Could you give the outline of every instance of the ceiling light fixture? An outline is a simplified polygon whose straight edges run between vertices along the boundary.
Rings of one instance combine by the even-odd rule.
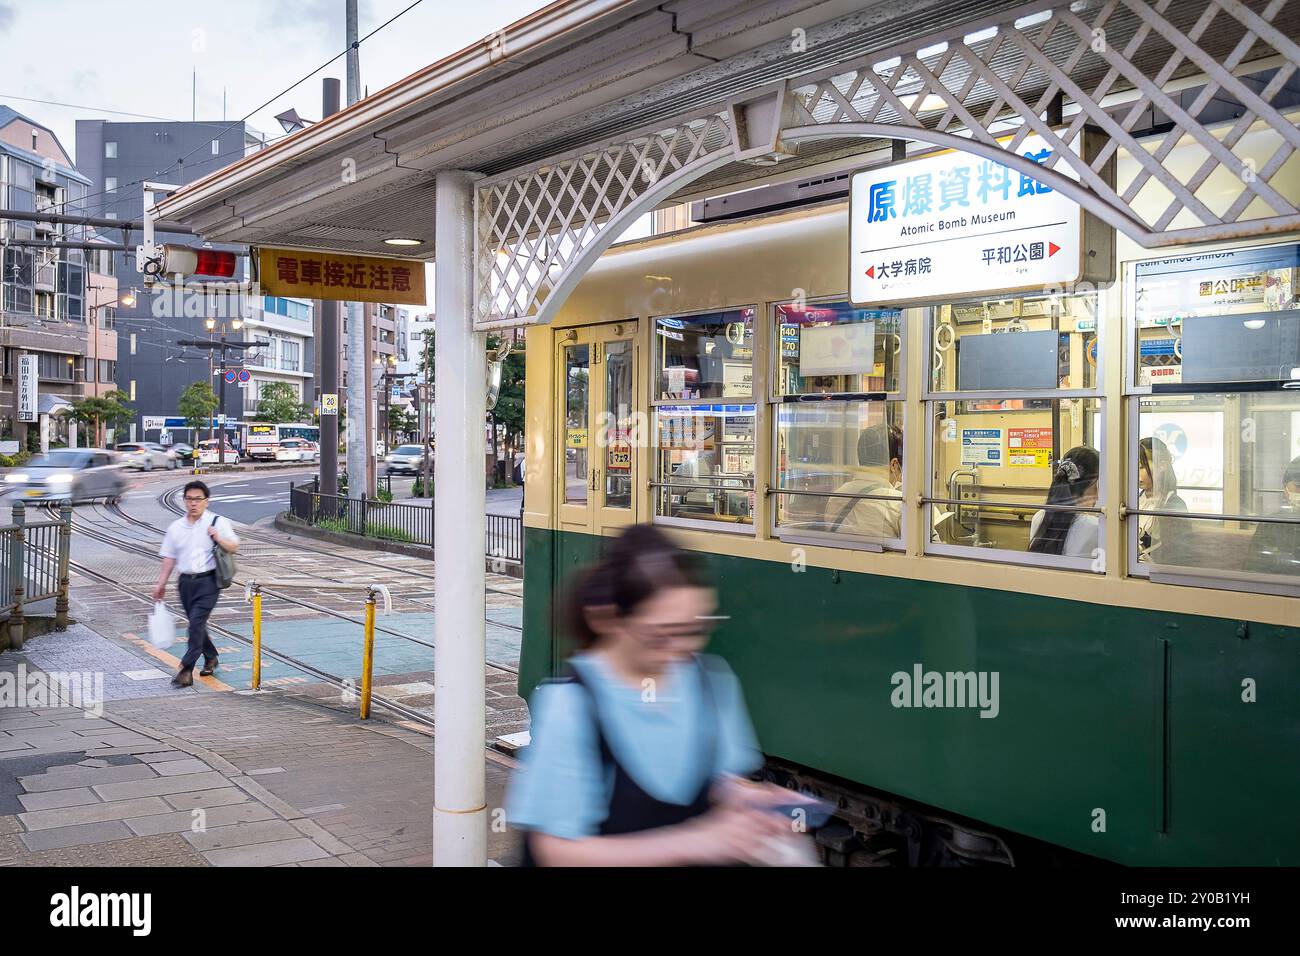
[[[398,237],[383,239],[385,244],[396,246],[414,246],[422,244],[422,240],[412,238]]]

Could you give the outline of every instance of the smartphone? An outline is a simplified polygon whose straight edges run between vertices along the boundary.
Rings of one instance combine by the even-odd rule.
[[[791,791],[790,802],[773,805],[767,805],[762,808],[792,819],[800,819],[809,828],[818,828],[826,825],[834,810],[834,805],[825,800]]]

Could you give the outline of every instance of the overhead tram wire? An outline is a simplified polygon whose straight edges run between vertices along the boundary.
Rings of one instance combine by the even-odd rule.
[[[351,47],[345,47],[344,49],[284,89],[237,120],[233,121],[218,133],[218,137],[244,123],[255,114],[273,103],[348,53]],[[127,184],[127,188],[155,179],[169,172],[204,147],[200,144],[169,166],[152,174],[148,177]],[[357,47],[424,1],[415,0],[413,2],[383,23],[356,41]],[[85,199],[107,194],[107,190],[82,198]],[[284,137],[273,137],[270,142]],[[59,205],[67,205],[68,200]]]

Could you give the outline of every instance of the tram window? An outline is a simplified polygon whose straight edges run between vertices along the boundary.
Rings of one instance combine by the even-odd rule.
[[[859,310],[844,301],[820,304],[784,303],[775,306],[780,346],[776,393],[784,395],[899,392],[903,351],[902,313],[896,310]]]
[[[1132,383],[1137,386],[1178,384],[1220,385],[1231,382],[1300,380],[1300,283],[1296,282],[1300,261],[1300,244],[1292,244],[1138,262],[1135,267],[1130,318],[1133,337]]]
[[[661,400],[729,399],[752,399],[752,389],[754,308],[744,308],[719,312],[678,317],[660,317],[655,320],[658,395]]]
[[[933,414],[930,487],[932,528],[928,550],[937,553],[972,554],[981,551],[991,557],[1102,572],[1105,566],[1101,447],[1102,400],[1094,398],[1021,398],[988,400],[934,401],[927,404]]]
[[[664,518],[707,521],[752,526],[754,510],[756,405],[684,404],[656,406],[657,476],[656,514]]]
[[[936,306],[931,324],[931,393],[944,393],[978,390],[1020,390],[1093,389],[1097,387],[1098,336],[1097,297],[1094,293],[980,300]],[[1016,339],[1000,337],[1020,333]]]
[[[566,397],[564,448],[564,502],[569,503],[586,503],[588,491],[588,424],[590,393],[590,347],[586,344],[567,347],[565,351]]]
[[[838,535],[846,539],[861,538],[877,544],[901,547],[902,523],[903,402],[821,401],[813,403],[784,404],[777,407],[777,482],[774,496],[777,531],[784,535]]]
[[[1270,582],[1283,582],[1285,592],[1300,588],[1300,392],[1282,391],[1147,396],[1138,399],[1137,437],[1130,448],[1129,507],[1137,513],[1129,535],[1138,573],[1177,575],[1192,569],[1196,584],[1215,577],[1228,587],[1267,590]]]
[[[604,358],[605,378],[605,407],[601,426],[604,433],[600,447],[604,448],[605,466],[605,507],[628,509],[632,508],[633,462],[632,434],[634,429],[633,412],[634,353],[631,340],[618,340],[607,344]]]

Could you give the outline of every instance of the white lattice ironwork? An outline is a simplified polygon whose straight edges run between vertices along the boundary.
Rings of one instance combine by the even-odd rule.
[[[730,155],[731,137],[725,114],[693,118],[676,126],[558,160],[525,173],[481,184],[477,192],[477,318],[480,326],[533,314],[556,285],[557,273],[569,266],[597,237],[603,228],[652,186],[661,185],[719,153]]]
[[[1076,0],[962,25],[898,48],[786,80],[783,137],[795,142],[849,136],[908,139],[964,148],[1036,175],[1148,248],[1300,229],[1300,207],[1271,184],[1300,145],[1300,128],[1272,103],[1298,68],[1300,48],[1289,36],[1300,0]],[[734,113],[721,104],[715,113],[482,183],[478,191],[478,325],[514,324],[547,314],[612,238],[601,233],[609,225],[621,230],[628,216],[735,157]],[[1233,151],[1257,123],[1276,131],[1279,143],[1272,156],[1255,163]],[[1179,176],[1165,162],[1176,145],[1192,142],[1203,155],[1198,167]],[[1033,133],[1047,141],[1052,151],[1041,167],[1019,153],[1020,144]],[[1214,128],[1210,108],[1218,96],[1239,104],[1236,120]],[[1120,150],[1136,164],[1135,174],[1117,184],[1111,169]],[[1137,137],[1153,109],[1168,119],[1167,133]],[[1273,71],[1261,89],[1236,75],[1253,63]],[[1107,134],[1101,149],[1085,149],[1084,129]],[[1171,92],[1171,85],[1191,74],[1194,97]],[[1119,106],[1103,101],[1119,92],[1129,95]],[[1198,191],[1217,172],[1213,190]]]

